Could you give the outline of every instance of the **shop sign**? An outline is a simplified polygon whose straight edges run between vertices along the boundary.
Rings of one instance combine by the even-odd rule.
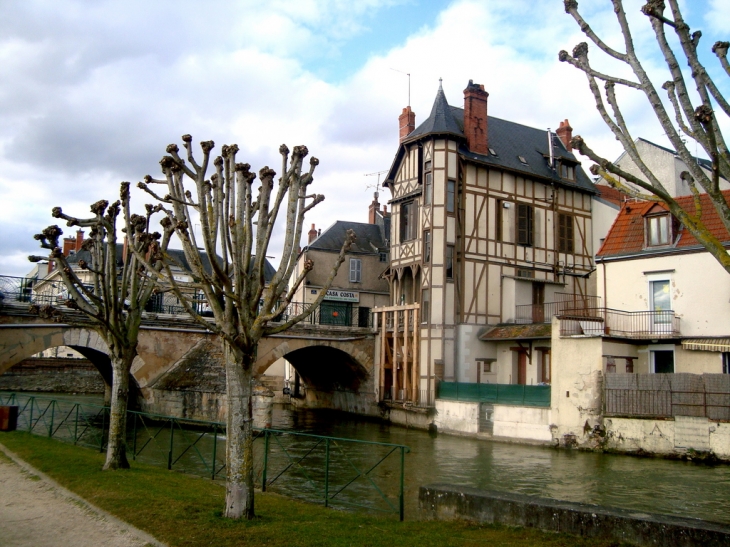
[[[359,302],[359,292],[354,292],[352,291],[329,289],[324,299],[330,301],[353,302]]]

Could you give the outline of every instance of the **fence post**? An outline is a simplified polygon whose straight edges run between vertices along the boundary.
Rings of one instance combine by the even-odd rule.
[[[404,520],[404,485],[405,453],[405,449],[402,445],[400,449],[401,455],[401,461],[400,484],[399,507],[399,518],[401,522]]]
[[[325,484],[324,491],[325,503],[325,507],[328,507],[329,495],[329,437],[325,441]]]
[[[214,436],[213,440],[212,463],[212,469],[211,480],[215,480],[216,469],[217,447],[217,424],[214,424]]]
[[[51,438],[53,433],[54,413],[55,409],[55,400],[51,400],[51,413],[50,422],[49,426],[48,437]]]
[[[78,403],[74,406],[76,407],[74,427],[74,445],[78,444],[77,443],[78,437],[77,438],[78,430],[79,409],[79,405]]]
[[[168,470],[171,470],[172,466],[173,447],[174,435],[174,420],[170,418],[170,439],[168,457]]]
[[[137,415],[136,413],[132,413],[133,417],[133,460],[137,461],[136,460],[137,451],[136,453],[137,442]]]
[[[264,429],[264,457],[263,461],[262,482],[262,492],[266,492],[267,472],[268,461],[269,441],[269,431],[266,429]]]
[[[104,432],[106,424],[106,407],[102,409],[102,425],[100,437],[100,453],[103,452],[104,440]]]
[[[28,429],[28,433],[32,432],[33,424],[33,415],[34,397],[31,397],[30,402],[30,415]]]

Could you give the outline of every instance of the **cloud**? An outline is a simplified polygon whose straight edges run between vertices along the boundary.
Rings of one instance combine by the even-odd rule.
[[[410,73],[410,100],[420,122],[427,118],[441,78],[450,104],[460,106],[468,79],[484,84],[490,95],[489,114],[537,127],[556,127],[564,118],[598,150],[613,159],[621,150],[598,116],[583,74],[557,59],[557,53],[587,39],[559,4],[524,0],[458,1],[444,4],[428,23],[402,36],[384,53],[374,17],[400,2],[381,0],[350,2],[339,0],[208,2],[129,2],[33,1],[0,3],[0,199],[4,207],[0,220],[0,273],[25,273],[17,257],[38,251],[31,235],[50,223],[49,209],[58,204],[74,214],[85,215],[89,204],[102,197],[115,198],[120,180],[136,181],[148,173],[155,175],[166,145],[191,132],[195,142],[212,139],[218,145],[235,142],[240,146],[239,158],[257,170],[267,164],[279,170],[278,144],[307,144],[320,161],[312,191],[326,195],[326,200],[310,213],[308,223],[324,228],[340,218],[365,221],[377,177],[364,175],[389,168],[398,145],[398,115],[408,101],[408,80],[404,73]],[[581,8],[597,31],[622,45],[610,4],[581,1]],[[626,114],[642,128],[636,134],[661,142],[662,135],[641,101],[627,96]],[[323,66],[341,67],[344,46],[383,53],[367,55],[361,64],[323,80]],[[652,32],[631,1],[631,20],[636,22],[635,39],[639,47],[649,47]],[[708,4],[716,17],[727,12],[723,1]],[[280,252],[280,236],[269,254]],[[434,4],[420,4],[417,9],[433,9]],[[381,188],[381,204],[389,198]],[[146,198],[133,196],[141,205]]]

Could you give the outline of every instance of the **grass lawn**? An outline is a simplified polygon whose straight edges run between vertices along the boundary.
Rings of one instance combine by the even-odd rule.
[[[256,493],[256,519],[252,521],[232,521],[221,517],[224,501],[223,483],[182,474],[134,462],[130,470],[101,472],[104,456],[97,452],[22,432],[0,433],[0,442],[27,462],[88,501],[173,546],[231,546],[260,545],[293,547],[300,546],[374,546],[392,547],[411,546],[466,546],[479,545],[521,547],[533,546],[608,547],[617,543],[584,539],[573,536],[500,526],[480,526],[462,522],[408,521],[401,523],[395,518],[384,518],[362,513],[338,511],[289,499],[270,493]]]

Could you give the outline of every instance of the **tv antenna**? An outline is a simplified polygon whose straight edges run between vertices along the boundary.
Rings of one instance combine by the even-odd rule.
[[[366,185],[366,191],[369,189],[373,188],[377,191],[379,191],[380,185],[380,176],[383,174],[388,172],[387,170],[383,170],[381,171],[365,174],[363,175],[366,176],[377,176],[378,177],[376,185],[371,183]]]
[[[411,106],[411,99],[410,101],[411,95],[411,74],[402,71],[391,67],[390,69],[396,72],[406,75],[408,78],[408,101],[407,106]]]

